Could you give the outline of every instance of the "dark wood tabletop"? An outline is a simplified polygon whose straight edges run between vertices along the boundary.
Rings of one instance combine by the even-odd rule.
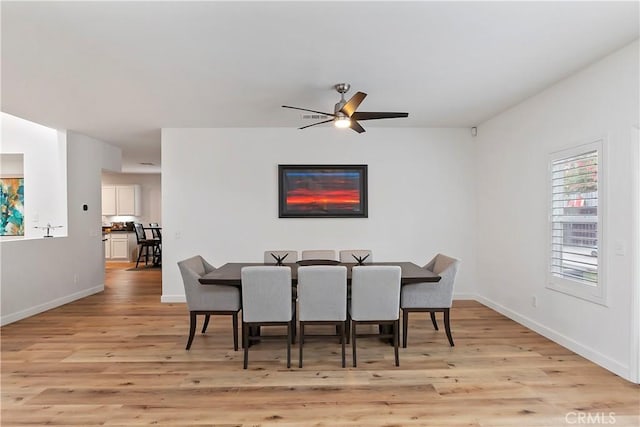
[[[219,268],[201,277],[199,280],[201,284],[217,284],[241,286],[241,269],[246,266],[275,266],[275,264],[253,263],[228,263],[223,265]],[[401,283],[404,284],[428,282],[439,282],[440,276],[411,262],[376,262],[365,264],[366,266],[375,265],[379,266],[384,265],[389,265],[400,266],[402,270],[401,277]],[[297,274],[298,264],[283,264],[291,268],[292,280],[293,284],[297,284]],[[348,283],[351,279],[351,268],[358,264],[352,263],[340,263],[336,265],[342,265],[347,267]]]

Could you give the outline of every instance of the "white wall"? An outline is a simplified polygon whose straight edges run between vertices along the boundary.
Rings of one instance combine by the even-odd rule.
[[[163,257],[163,302],[184,301],[184,292],[176,261],[199,253],[216,266],[227,262],[252,261],[262,262],[264,249],[336,249],[371,248],[377,261],[409,260],[423,265],[439,251],[462,259],[462,265],[457,282],[457,294],[462,295],[472,293],[475,274],[474,225],[475,215],[473,142],[468,129],[430,129],[372,128],[364,134],[330,128],[305,129],[162,129]],[[369,217],[357,219],[278,219],[278,164],[303,164],[368,164]]]
[[[68,236],[48,239],[29,239],[0,242],[0,292],[2,296],[0,308],[0,324],[4,325],[50,309],[100,291],[104,290],[104,257],[100,231],[101,219],[101,168],[120,169],[120,150],[96,140],[69,131],[66,136],[67,148],[64,160],[67,181],[64,194],[55,194],[64,198],[69,202],[65,206],[69,220]],[[84,204],[88,205],[88,211],[81,209]],[[37,172],[46,175],[46,168]],[[29,172],[25,170],[26,178]]]
[[[1,153],[23,154],[24,190],[24,217],[25,236],[18,239],[40,238],[45,234],[44,230],[36,229],[35,226],[44,226],[48,224],[63,227],[51,230],[51,234],[55,236],[65,236],[68,232],[67,224],[66,161],[66,137],[65,133],[1,112],[2,132],[2,145],[0,149]],[[16,237],[0,237],[0,241],[16,240]]]
[[[13,177],[24,177],[24,155],[20,153],[21,154],[4,154],[0,152],[0,177],[10,178]]]
[[[134,220],[143,224],[154,223],[162,224],[161,205],[161,175],[156,173],[152,174],[117,173],[105,172],[102,176],[102,185],[125,185],[138,184],[141,186],[142,200],[141,204],[142,214]],[[112,217],[110,216],[105,218],[109,221],[129,221],[133,219],[120,219],[120,217]]]
[[[633,203],[639,196],[633,192],[633,171],[639,166],[634,157],[632,132],[639,119],[638,46],[636,42],[479,126],[476,148],[478,217],[478,291],[483,302],[582,355],[626,378],[632,379],[633,366],[632,357],[638,351],[629,344],[637,341],[638,326],[632,324],[633,269],[639,258],[631,235],[636,226],[633,217]],[[602,306],[545,288],[547,267],[547,169],[549,153],[578,144],[593,141],[604,136],[607,141],[604,185],[608,202],[605,207],[602,242],[603,278],[606,282],[608,305]],[[625,248],[625,255],[617,254],[614,248],[621,245]],[[537,297],[537,309],[532,306],[532,296]]]

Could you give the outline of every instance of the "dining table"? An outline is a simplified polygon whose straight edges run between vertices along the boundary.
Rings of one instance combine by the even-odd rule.
[[[241,271],[243,267],[252,266],[277,266],[275,264],[241,262],[239,263],[227,263],[216,269],[200,277],[199,282],[204,285],[216,284],[223,285],[241,286]],[[405,261],[398,262],[377,262],[364,264],[364,266],[401,266],[401,285],[414,283],[433,282],[439,282],[440,276],[427,269],[421,267],[414,263]],[[358,265],[357,263],[326,262],[326,260],[318,260],[315,262],[312,260],[306,260],[295,263],[285,263],[281,265],[291,267],[292,285],[297,285],[297,271],[301,264],[306,265],[317,265],[321,264],[340,265],[347,267],[347,283],[350,284],[352,267]]]
[[[350,286],[352,269],[358,263],[345,263],[329,260],[302,260],[295,263],[272,264],[243,262],[237,263],[227,263],[216,269],[200,277],[199,282],[203,285],[228,285],[241,287],[241,271],[243,267],[254,266],[287,266],[291,268],[292,287],[297,285],[297,276],[298,268],[303,265],[341,265],[347,267],[347,285]],[[436,282],[440,281],[441,277],[433,272],[414,263],[405,261],[398,262],[375,262],[363,264],[365,266],[401,266],[401,285],[415,283],[432,282]],[[380,326],[380,333],[385,334],[389,332],[386,327]],[[393,345],[392,340],[385,340],[388,344]]]

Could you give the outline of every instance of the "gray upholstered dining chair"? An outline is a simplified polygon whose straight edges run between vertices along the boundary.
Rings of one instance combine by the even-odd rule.
[[[319,265],[317,266],[302,266],[298,268],[298,282],[297,287],[298,295],[299,343],[299,368],[303,367],[303,348],[305,336],[311,336],[318,337],[327,335],[305,335],[305,324],[335,325],[339,329],[342,354],[342,368],[346,366],[345,357],[345,330],[347,316],[346,312],[347,300],[347,268],[343,266],[331,266]]]
[[[364,264],[368,264],[373,262],[372,251],[370,250],[341,250],[339,253],[339,259],[341,263],[357,263],[358,259],[362,259]]]
[[[264,251],[264,264],[277,264],[277,258],[281,258],[283,263],[294,263],[298,261],[298,255],[297,251],[287,250],[274,250],[270,251]]]
[[[334,250],[303,250],[301,254],[301,260],[336,260],[336,254]]]
[[[290,367],[292,336],[294,332],[295,312],[295,306],[292,302],[292,291],[291,268],[287,266],[251,266],[242,268],[241,273],[242,299],[242,318],[244,357],[244,369],[248,368],[248,357],[250,342],[275,337],[271,336],[265,337],[258,332],[260,327],[283,325],[287,326],[287,368]]]
[[[434,328],[438,331],[438,326],[435,314],[437,312],[444,312],[444,317],[445,331],[451,347],[455,345],[451,334],[450,321],[450,309],[452,305],[455,278],[459,264],[459,260],[442,254],[437,254],[424,268],[433,272],[441,277],[439,282],[407,284],[402,287],[401,296],[401,307],[403,311],[403,347],[407,348],[408,318],[409,312],[429,312]]]
[[[399,311],[401,276],[401,268],[397,266],[354,266],[352,270],[351,291],[351,299],[349,305],[349,314],[351,321],[351,331],[353,366],[357,367],[356,342],[356,337],[374,336],[380,338],[393,338],[395,365],[399,367],[399,356],[398,352],[399,338]],[[391,326],[394,331],[390,334],[357,334],[357,324],[377,324],[381,326]]]
[[[190,329],[186,349],[190,349],[195,334],[197,315],[206,315],[201,333],[205,333],[210,319],[210,315],[232,315],[234,351],[238,351],[238,313],[241,308],[241,298],[239,288],[235,286],[217,285],[203,285],[197,280],[203,275],[216,269],[199,255],[177,262],[182,276],[188,308],[190,315]]]

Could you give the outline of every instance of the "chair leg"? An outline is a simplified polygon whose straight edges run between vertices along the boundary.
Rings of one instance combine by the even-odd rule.
[[[241,342],[244,350],[245,342],[245,331],[243,327],[241,327]]]
[[[292,343],[295,344],[296,342],[297,330],[296,326],[297,320],[297,315],[295,303],[294,302],[292,313],[293,311],[292,331]]]
[[[349,314],[347,311],[346,327],[346,331],[345,335],[346,335],[347,344],[351,343],[350,342],[351,328],[351,319]]]
[[[342,360],[342,368],[346,368],[346,362],[345,358],[346,354],[345,349],[346,344],[345,343],[346,339],[345,334],[345,322],[342,322],[340,325],[341,340]]]
[[[439,329],[436,318],[435,314],[436,313],[432,311],[430,314],[431,320],[435,330],[438,331]]]
[[[292,335],[293,321],[289,321],[287,327],[287,368],[291,368],[291,351]]]
[[[153,265],[159,265],[161,262],[161,249],[160,245],[156,243],[153,247]]]
[[[143,248],[142,246],[139,246],[138,255],[136,262],[136,264],[135,268],[137,268],[140,260],[142,256]]]
[[[408,310],[404,309],[403,310],[403,348],[407,348],[407,343],[408,323]]]
[[[394,343],[394,344],[395,366],[399,366],[399,353],[398,349],[399,345],[399,319],[395,321],[394,322],[393,327],[394,339],[393,337]]]
[[[190,313],[190,327],[188,341],[186,346],[186,350],[189,350],[191,346],[195,334],[196,324],[196,313],[192,311]]]
[[[205,333],[209,323],[210,317],[210,315],[208,314],[206,314],[203,326],[201,333],[203,334]]]
[[[248,361],[249,341],[249,331],[246,323],[243,320],[242,325],[243,340],[244,354],[243,369],[247,369],[248,365]]]
[[[237,312],[233,314],[232,315],[232,321],[234,349],[234,351],[238,351],[238,314]]]
[[[357,366],[356,345],[356,321],[352,321],[351,328],[351,332],[352,338],[351,336],[352,344],[352,349],[353,367]]]
[[[444,310],[444,318],[445,328],[446,334],[450,344],[450,346],[454,347],[454,342],[452,338],[450,327],[450,309],[448,308]]]
[[[301,321],[299,327],[300,336],[298,337],[299,343],[299,368],[303,368],[303,353],[304,333],[304,322]]]

